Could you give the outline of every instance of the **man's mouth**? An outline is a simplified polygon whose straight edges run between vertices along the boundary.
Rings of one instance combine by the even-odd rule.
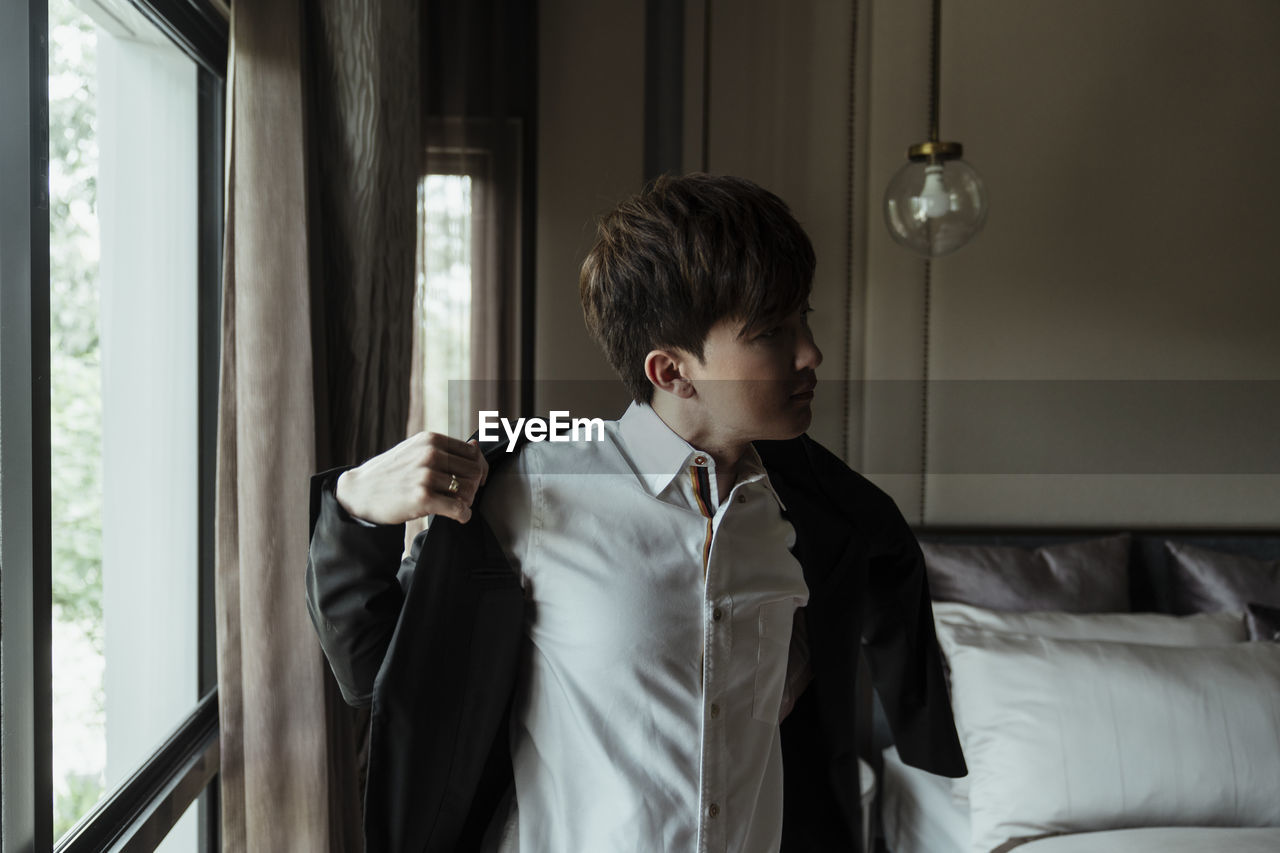
[[[801,400],[809,400],[813,399],[816,385],[816,379],[808,382],[798,391],[790,396],[792,399]]]

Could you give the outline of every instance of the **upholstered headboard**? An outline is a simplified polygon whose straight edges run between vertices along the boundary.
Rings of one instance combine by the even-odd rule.
[[[1035,548],[1045,545],[1109,536],[1124,532],[1130,533],[1132,540],[1130,559],[1130,598],[1132,611],[1171,612],[1168,558],[1164,543],[1169,540],[1186,543],[1211,550],[1242,554],[1262,559],[1280,559],[1280,531],[1260,531],[1116,530],[1001,531],[992,529],[964,529],[928,528],[915,531],[919,540],[954,544],[999,545]]]

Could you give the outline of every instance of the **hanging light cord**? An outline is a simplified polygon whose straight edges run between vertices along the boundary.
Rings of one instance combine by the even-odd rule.
[[[850,411],[852,403],[852,376],[848,374],[852,361],[853,314],[853,290],[855,283],[855,257],[854,234],[856,198],[855,170],[856,140],[856,82],[859,2],[852,2],[848,69],[847,140],[846,226],[845,267],[847,277],[844,308],[845,325],[844,334],[844,365],[846,373],[842,409],[842,439],[845,461],[851,460]]]
[[[940,34],[941,0],[932,0],[932,13],[930,50],[931,72],[931,84],[929,94],[929,139],[933,142],[939,142],[939,118],[940,106],[939,102],[940,80]]]
[[[931,271],[932,264],[931,259],[925,259],[923,273],[924,285],[922,347],[921,428],[919,503],[919,523],[923,526],[926,522],[926,511],[928,456],[929,396],[930,373],[929,368],[930,357]]]
[[[927,490],[929,411],[930,352],[932,261],[926,258],[923,269],[922,356],[920,476],[919,489],[919,525],[924,526],[927,516]],[[930,141],[939,142],[940,72],[940,34],[941,0],[932,0],[932,14],[930,51],[931,71],[929,97],[929,111]]]

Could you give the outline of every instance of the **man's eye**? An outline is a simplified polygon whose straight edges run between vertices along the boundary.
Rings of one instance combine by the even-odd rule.
[[[780,327],[775,327],[760,333],[757,335],[757,339],[766,339],[776,337],[780,331]]]

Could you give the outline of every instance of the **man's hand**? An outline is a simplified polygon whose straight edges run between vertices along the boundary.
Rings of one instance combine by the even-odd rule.
[[[477,445],[436,433],[420,432],[356,468],[344,472],[337,481],[335,495],[340,505],[352,516],[375,524],[397,524],[428,515],[443,515],[465,524],[472,516],[471,505],[478,489],[487,479],[488,465]],[[456,490],[449,489],[456,477]]]

